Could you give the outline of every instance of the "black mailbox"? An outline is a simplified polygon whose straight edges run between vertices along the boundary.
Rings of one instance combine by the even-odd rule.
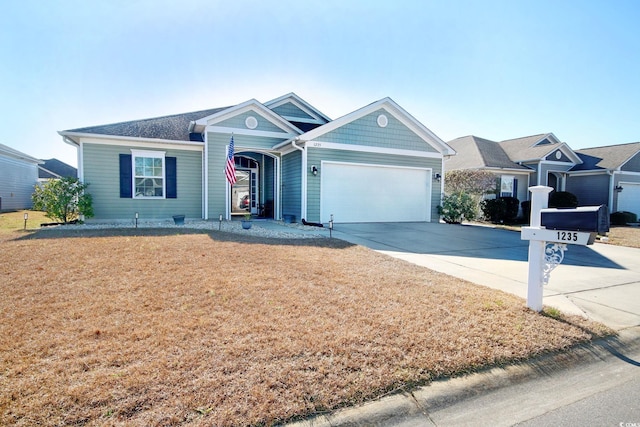
[[[541,210],[541,225],[549,229],[591,232],[595,232],[601,235],[609,231],[609,215],[607,207],[604,204],[599,206],[588,206],[573,208],[550,208]]]

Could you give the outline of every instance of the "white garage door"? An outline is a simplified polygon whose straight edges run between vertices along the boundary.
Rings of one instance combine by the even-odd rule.
[[[431,221],[431,169],[425,169],[327,162],[323,162],[321,177],[321,222],[328,222],[332,213],[335,223],[362,222]]]
[[[625,211],[632,212],[640,217],[640,183],[619,183],[624,188],[618,195],[618,211]]]

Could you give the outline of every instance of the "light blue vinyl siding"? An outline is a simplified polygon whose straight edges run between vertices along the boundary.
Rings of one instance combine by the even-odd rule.
[[[432,169],[432,174],[442,174],[442,160],[438,158],[426,158],[350,151],[318,149],[309,148],[307,156],[308,167],[307,176],[307,221],[320,222],[320,196],[322,168],[320,163],[324,160],[351,163],[359,163],[373,165],[379,165],[405,167],[426,168]],[[440,183],[433,179],[431,198],[431,215],[432,221],[437,221],[439,217],[437,211],[437,207],[441,201]],[[310,171],[311,165],[316,165],[319,169],[318,175],[314,176]],[[345,183],[345,189],[351,185],[366,185],[366,183]],[[354,192],[354,197],[357,197],[357,192]]]
[[[248,129],[245,123],[246,117],[252,116],[257,119],[258,125],[254,130],[258,131],[283,132],[283,129],[275,125],[257,112],[251,111],[241,114],[240,114],[231,118],[215,124],[215,126],[243,129]]]
[[[640,172],[640,153],[639,153],[634,156],[621,167],[621,170],[626,171],[636,172]]]
[[[301,152],[297,150],[284,156],[282,160],[282,211],[283,215],[295,215],[297,221],[301,221],[301,160]]]
[[[217,218],[221,214],[226,215],[226,199],[227,195],[226,190],[228,184],[224,172],[226,163],[227,149],[232,134],[222,133],[213,133],[211,132],[207,134],[208,146],[208,173],[209,183],[208,194],[209,198],[208,203],[209,208],[208,211],[209,218]],[[270,151],[273,146],[283,141],[283,139],[273,138],[259,137],[248,135],[234,135],[234,145],[236,149],[235,153],[238,155],[245,155],[260,160],[261,158],[259,151]],[[273,196],[274,192],[273,185],[265,185],[263,188],[265,200],[270,200],[269,195]],[[265,167],[261,172],[270,173]],[[265,164],[273,163],[273,161],[266,160]],[[265,176],[270,179],[270,174]]]
[[[83,143],[83,154],[84,182],[90,185],[86,191],[93,196],[94,220],[117,219],[132,219],[137,211],[141,220],[152,219],[170,219],[174,215],[184,215],[188,218],[202,218],[202,156],[201,152],[157,148],[116,146]],[[131,154],[131,149],[137,149],[151,151],[164,151],[167,157],[176,157],[177,177],[177,199],[146,199],[120,198],[120,183],[119,154]]]
[[[311,116],[292,103],[286,103],[271,110],[282,116],[293,117],[297,118],[310,119],[315,119]]]
[[[421,138],[397,119],[383,109],[375,112],[318,137],[318,141],[340,143],[346,143],[354,145],[432,152],[438,152],[435,148],[429,145]],[[380,114],[384,114],[388,119],[388,125],[383,128],[379,127],[377,123],[377,119]]]
[[[592,175],[570,176],[566,184],[566,191],[573,193],[578,199],[579,206],[591,206],[608,205],[610,180],[608,175],[603,173],[603,174]]]
[[[7,210],[29,209],[33,206],[31,196],[38,181],[38,172],[36,163],[20,161],[16,159],[8,158],[0,155],[0,210]]]

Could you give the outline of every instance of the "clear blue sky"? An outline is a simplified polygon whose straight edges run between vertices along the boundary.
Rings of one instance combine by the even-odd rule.
[[[40,159],[55,157],[76,166],[75,149],[64,143],[56,131],[238,104],[252,98],[264,102],[292,91],[334,119],[388,95],[445,141],[471,134],[495,140],[552,132],[575,149],[640,141],[640,1],[486,0],[349,1],[191,0],[108,0],[4,0],[0,15],[0,142]]]

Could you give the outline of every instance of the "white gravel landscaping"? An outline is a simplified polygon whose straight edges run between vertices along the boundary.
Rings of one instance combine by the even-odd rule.
[[[263,220],[256,220],[252,221],[252,227],[247,230],[242,228],[241,221],[216,221],[194,220],[185,219],[184,225],[176,225],[173,220],[159,220],[155,221],[145,220],[138,220],[137,228],[181,228],[230,232],[260,237],[279,238],[289,239],[294,238],[318,238],[329,237],[329,232],[328,228],[308,226],[296,223],[284,223],[283,221]],[[82,229],[101,229],[124,228],[135,228],[135,221],[120,221],[116,222],[91,222],[80,224],[61,225],[41,228],[41,230],[54,229],[73,229],[77,230]]]

